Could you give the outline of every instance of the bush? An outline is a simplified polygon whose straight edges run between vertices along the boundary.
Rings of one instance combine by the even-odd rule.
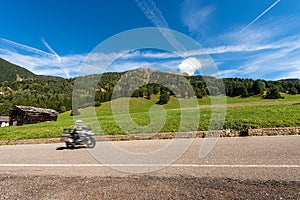
[[[60,106],[60,111],[61,113],[66,112],[66,107],[64,106]]]
[[[95,107],[100,107],[101,106],[101,102],[100,101],[96,101],[95,103]]]
[[[273,87],[270,88],[267,92],[265,98],[268,99],[276,99],[285,98],[280,95],[278,87],[273,86]]]
[[[73,116],[80,115],[80,113],[77,109],[73,109],[70,114],[70,116]]]

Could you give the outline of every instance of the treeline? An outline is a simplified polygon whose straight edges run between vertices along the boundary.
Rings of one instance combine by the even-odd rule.
[[[288,79],[276,81],[255,80],[249,79],[232,78],[228,79],[223,79],[226,90],[226,95],[231,96],[233,97],[238,96],[246,97],[254,95],[264,95],[264,92],[268,93],[274,91],[278,92],[291,94],[294,95],[299,93],[300,91],[300,83],[299,79]],[[268,98],[268,95],[264,96]]]
[[[1,88],[0,103],[0,115],[9,115],[11,109],[14,105],[18,105],[31,106],[45,108],[51,108],[56,110],[60,112],[64,112],[72,109],[72,95],[73,87],[71,81],[63,79],[56,80],[48,80],[44,81],[40,80],[29,80],[17,81],[10,83],[7,81],[2,82]]]
[[[151,95],[155,95],[159,94],[160,97],[157,103],[164,104],[168,102],[171,95],[181,98],[190,98],[196,95],[188,79],[180,75],[176,74],[165,73],[148,69],[137,69],[123,73],[119,73],[113,72],[100,75],[91,75],[83,77],[78,77],[74,83],[74,100],[77,102],[73,102],[75,106],[84,107],[94,105],[99,106],[103,102],[124,97],[142,97],[147,99],[151,99]]]
[[[0,86],[0,115],[8,115],[11,108],[15,105],[25,105],[46,108],[51,108],[60,112],[64,112],[76,108],[91,106],[100,106],[102,102],[110,101],[110,100],[122,97],[140,97],[150,99],[152,95],[159,95],[158,105],[167,103],[172,95],[181,98],[190,98],[195,97],[200,98],[210,95],[225,95],[233,97],[247,97],[255,95],[259,95],[263,98],[281,98],[280,93],[296,94],[300,93],[300,79],[290,79],[275,81],[258,80],[234,78],[217,79],[213,77],[199,76],[184,76],[172,73],[165,73],[147,69],[138,69],[121,73],[113,72],[100,75],[91,75],[69,79],[45,77],[36,78],[12,81],[3,81]]]
[[[76,80],[77,84],[76,90],[80,95],[76,95],[79,97],[78,104],[88,106],[92,104],[100,105],[103,102],[122,97],[142,97],[148,99],[153,95],[159,94],[160,98],[157,103],[162,104],[166,104],[172,95],[181,98],[190,98],[195,96],[199,98],[210,95],[214,96],[219,95],[226,95],[232,97],[247,97],[257,95],[263,98],[269,98],[271,99],[282,98],[281,93],[285,93],[294,95],[300,93],[300,79],[288,79],[276,81],[256,80],[251,79],[231,78],[217,79],[213,77],[203,76],[184,76],[172,73],[165,73],[147,69],[137,69],[124,73],[108,73],[101,75],[93,75]],[[89,97],[92,101],[86,101]],[[90,102],[90,104],[85,103]]]

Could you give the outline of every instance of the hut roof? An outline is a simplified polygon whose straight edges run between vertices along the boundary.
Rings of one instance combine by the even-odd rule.
[[[8,116],[0,116],[0,122],[9,122],[10,121],[10,117]]]
[[[25,112],[43,113],[49,114],[53,114],[57,115],[59,113],[53,109],[38,108],[29,106],[20,106],[16,105],[14,108],[14,110],[17,109],[21,110]]]

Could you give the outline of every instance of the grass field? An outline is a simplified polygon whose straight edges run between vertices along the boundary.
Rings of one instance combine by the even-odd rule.
[[[142,98],[120,99],[110,102],[105,102],[99,107],[80,110],[81,115],[77,117],[83,119],[85,125],[89,125],[99,134],[107,134],[111,135],[129,133],[160,132],[170,132],[200,130],[208,130],[211,126],[211,114],[213,110],[216,116],[220,116],[226,112],[226,119],[223,128],[237,129],[256,128],[300,126],[300,95],[285,95],[284,99],[273,100],[263,99],[259,97],[240,98],[224,97],[217,97],[214,102],[227,102],[227,108],[221,107],[214,110],[209,106],[211,103],[211,97],[206,97],[192,102],[182,99],[182,108],[177,98],[172,98],[168,104],[163,106],[156,105],[157,97],[153,97],[150,101]],[[65,127],[72,127],[74,123],[73,117],[70,117],[70,112],[59,114],[57,122],[48,122],[30,125],[10,127],[5,127],[0,129],[0,140],[13,140],[42,138],[54,138],[59,137]],[[218,120],[212,120],[212,126],[220,127]],[[127,112],[124,106],[127,100],[129,103],[129,112]],[[195,101],[199,104],[200,108],[195,107]],[[180,125],[182,118],[185,118],[184,122]],[[92,117],[94,112],[97,117]],[[113,104],[114,109],[111,108]],[[116,122],[117,118],[118,124]]]

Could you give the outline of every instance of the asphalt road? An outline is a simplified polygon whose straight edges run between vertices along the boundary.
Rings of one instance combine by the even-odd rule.
[[[98,177],[125,177],[139,175],[146,175],[162,177],[173,177],[179,176],[190,177],[227,178],[243,180],[267,180],[290,181],[300,181],[300,136],[270,136],[268,137],[246,137],[230,138],[208,139],[186,139],[164,140],[133,141],[113,142],[98,142],[95,149],[78,148],[74,149],[66,149],[63,144],[20,145],[12,146],[0,146],[0,174],[29,176],[30,175],[55,175],[67,177],[71,176]]]

